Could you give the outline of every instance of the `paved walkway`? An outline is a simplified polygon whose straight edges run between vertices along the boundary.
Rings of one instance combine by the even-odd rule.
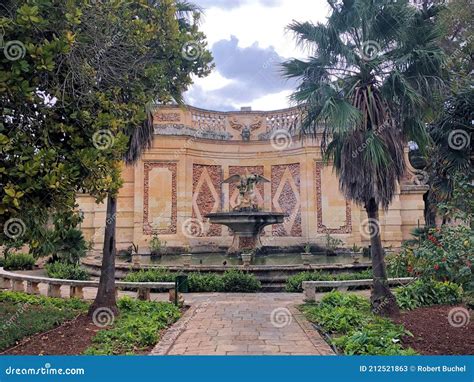
[[[327,355],[334,354],[332,350],[313,327],[297,310],[295,306],[302,303],[303,293],[259,293],[253,294],[231,293],[190,293],[184,295],[186,302],[190,307],[179,321],[165,332],[161,340],[153,350],[151,355],[195,355],[199,354],[210,355],[243,355],[247,354],[300,355]],[[157,301],[168,301],[168,293],[151,293],[151,299]],[[92,300],[97,292],[97,288],[84,288],[85,299]],[[129,295],[134,296],[135,292],[120,291],[119,296]],[[47,293],[46,285],[40,284],[41,295]],[[68,296],[68,287],[61,287],[63,296]]]
[[[160,342],[151,353],[155,355],[234,355],[257,354],[290,355],[326,355],[333,354],[332,350],[322,338],[294,307],[301,302],[302,295],[283,293],[231,294],[214,294],[187,296],[187,302],[191,302],[191,307],[175,325],[167,331]]]

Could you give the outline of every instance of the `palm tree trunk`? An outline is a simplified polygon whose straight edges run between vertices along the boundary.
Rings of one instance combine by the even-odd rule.
[[[107,199],[107,213],[105,230],[102,262],[100,279],[97,294],[95,299],[89,310],[89,315],[93,315],[93,312],[100,308],[108,308],[115,313],[118,313],[118,309],[116,304],[115,285],[115,267],[116,245],[115,235],[116,233],[116,221],[117,199],[109,193]]]
[[[372,265],[373,273],[373,286],[371,294],[371,301],[372,311],[377,314],[384,316],[393,316],[399,314],[399,310],[395,297],[390,290],[388,285],[386,267],[384,257],[384,251],[382,245],[380,233],[379,214],[379,208],[374,198],[371,198],[365,207],[368,215],[370,227]]]

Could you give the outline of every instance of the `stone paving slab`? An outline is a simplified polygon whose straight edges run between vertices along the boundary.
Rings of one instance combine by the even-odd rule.
[[[296,355],[334,355],[333,351],[312,326],[294,306],[302,302],[302,294],[274,293],[242,294],[221,294],[195,295],[191,306],[181,319],[166,332],[160,341],[150,354],[155,355]]]

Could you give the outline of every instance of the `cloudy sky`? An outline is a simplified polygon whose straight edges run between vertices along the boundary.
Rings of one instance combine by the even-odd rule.
[[[203,79],[196,79],[194,86],[186,93],[186,100],[188,104],[198,107],[223,111],[238,110],[243,106],[251,106],[253,110],[272,110],[289,107],[288,98],[295,86],[295,82],[291,82],[281,77],[279,64],[289,58],[296,57],[306,57],[307,53],[296,47],[293,35],[286,30],[286,26],[293,20],[302,21],[324,21],[329,10],[326,0],[193,0],[193,2],[203,8],[205,13],[202,22],[201,29],[206,33],[209,45],[214,57],[215,69],[211,75]]]

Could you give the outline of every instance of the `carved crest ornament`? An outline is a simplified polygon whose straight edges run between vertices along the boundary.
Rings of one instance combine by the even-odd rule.
[[[263,122],[262,118],[258,117],[255,117],[252,122],[251,122],[247,124],[240,122],[235,116],[228,120],[231,127],[232,128],[240,132],[241,132],[241,136],[243,141],[249,141],[251,136],[251,133],[261,127]]]

